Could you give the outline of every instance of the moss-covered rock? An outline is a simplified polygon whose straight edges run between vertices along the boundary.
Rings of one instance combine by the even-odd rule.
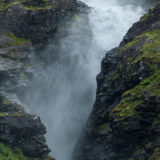
[[[14,151],[10,149],[10,148],[5,145],[1,143],[0,144],[0,159],[3,160],[28,160],[23,154],[21,151],[22,150],[16,149]]]
[[[151,9],[148,14],[141,18],[141,20],[133,25],[124,38],[119,47],[108,52],[102,62],[101,72],[97,77],[97,94],[95,103],[91,114],[87,123],[87,127],[85,132],[81,138],[79,143],[75,151],[75,160],[103,160],[101,159],[110,160],[148,160],[159,159],[159,153],[160,139],[159,141],[160,128],[160,66],[160,5],[155,6],[157,7]]]
[[[39,47],[50,38],[51,35],[53,35],[59,22],[67,13],[72,11],[72,9],[75,9],[76,5],[76,1],[74,0],[35,0],[1,0],[0,7],[0,22],[1,20],[0,28],[0,32],[4,30],[6,30],[13,33],[17,37],[21,37],[26,39],[30,39],[35,46]]]
[[[46,134],[46,129],[44,125],[41,123],[40,118],[35,115],[33,115],[25,113],[25,112],[24,108],[19,105],[13,103],[6,98],[4,96],[0,95],[0,141],[14,149],[18,148],[22,149],[21,150],[26,156],[36,158],[46,158],[50,150],[49,149],[47,145],[44,136],[45,132]],[[1,149],[1,144],[0,147]]]
[[[12,149],[8,146],[7,146],[2,143],[0,143],[0,159],[3,160],[55,160],[54,158],[47,156],[47,157],[43,159],[35,158],[27,157],[23,154],[21,150],[17,148],[16,149]]]

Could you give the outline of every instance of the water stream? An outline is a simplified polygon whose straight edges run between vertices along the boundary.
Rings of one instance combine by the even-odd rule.
[[[117,0],[84,0],[82,1],[92,8],[88,16],[82,13],[74,15],[70,20],[68,27],[65,28],[66,36],[60,39],[59,43],[55,45],[53,41],[49,44],[44,52],[44,55],[48,56],[55,53],[55,47],[58,57],[45,68],[40,68],[37,72],[33,81],[34,87],[31,89],[26,97],[31,111],[39,115],[44,123],[47,127],[47,134],[46,136],[49,146],[52,150],[52,155],[58,160],[71,160],[71,156],[76,143],[94,102],[96,90],[96,75],[100,70],[101,59],[105,55],[106,51],[118,45],[131,25],[140,18],[140,16],[144,14],[144,10],[140,7],[129,4],[119,4]],[[88,19],[89,23],[85,23]]]

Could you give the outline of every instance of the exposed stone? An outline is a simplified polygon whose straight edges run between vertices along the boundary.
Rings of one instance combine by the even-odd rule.
[[[9,31],[16,35],[18,37],[22,37],[31,40],[33,44],[38,45],[40,45],[48,40],[54,33],[57,28],[58,21],[60,21],[67,13],[67,12],[72,10],[75,8],[76,4],[75,0],[63,0],[55,1],[49,0],[51,1],[45,1],[41,0],[37,1],[28,0],[23,2],[24,1],[17,0],[17,2],[13,1],[7,4],[5,3],[4,7],[0,7],[0,18],[1,22],[0,29],[2,30],[5,28]]]
[[[153,9],[150,12],[140,19],[141,20],[133,25],[126,35],[120,46],[108,52],[102,62],[101,72],[97,77],[97,94],[95,103],[91,114],[87,123],[86,129],[82,135],[76,148],[74,156],[74,159],[79,160],[151,160],[160,158],[159,149],[160,143],[159,139],[160,129],[160,125],[159,121],[160,113],[160,60],[159,56],[160,50],[159,46],[160,42],[160,28],[159,23],[160,18],[159,14],[160,10],[160,5],[158,5]]]
[[[20,148],[24,154],[30,157],[46,157],[50,151],[47,146],[45,141],[44,134],[46,133],[46,129],[44,125],[41,123],[40,118],[35,115],[32,115],[25,113],[24,109],[20,106],[16,104],[14,104],[9,101],[4,97],[1,94],[0,97],[0,141],[6,144],[12,148]]]
[[[57,29],[58,24],[67,14],[75,9],[77,4],[75,0],[36,0],[38,1],[30,0],[25,1],[17,0],[0,0],[0,78],[0,143],[7,145],[12,150],[14,155],[14,149],[19,148],[24,155],[23,159],[26,160],[25,155],[28,159],[55,160],[47,155],[50,151],[47,145],[44,135],[46,133],[46,129],[38,116],[26,113],[27,108],[24,109],[22,106],[26,106],[20,101],[22,100],[24,91],[32,85],[30,80],[34,72],[34,68],[38,63],[35,59],[35,50],[45,44],[55,33]]]

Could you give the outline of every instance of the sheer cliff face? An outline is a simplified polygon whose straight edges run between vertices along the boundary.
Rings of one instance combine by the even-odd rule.
[[[0,151],[1,149],[0,159],[4,159],[27,160],[31,158],[32,160],[37,159],[49,160],[53,159],[47,156],[50,151],[47,145],[44,135],[46,133],[46,129],[38,116],[29,114],[24,111],[23,105],[21,101],[20,101],[23,96],[23,92],[30,86],[30,79],[33,75],[33,66],[37,63],[34,59],[34,48],[36,48],[47,42],[50,34],[54,34],[59,21],[64,17],[64,15],[71,11],[75,8],[75,1],[71,0],[60,1],[44,0],[37,0],[39,1],[29,0],[24,1],[18,0],[0,0],[0,78],[0,146]],[[17,151],[14,150],[17,148],[21,149]],[[63,7],[62,2],[64,5]],[[7,145],[8,147],[4,146]]]
[[[112,50],[107,53],[102,62],[101,72],[97,75],[97,94],[95,103],[91,114],[87,122],[87,126],[85,131],[82,135],[76,148],[74,158],[78,160],[154,160],[158,160],[160,157],[160,141],[159,137],[160,131],[160,56],[160,19],[159,15],[160,11],[160,5],[155,6],[157,7],[151,9],[148,14],[141,18],[141,20],[132,26],[124,38],[119,47]]]
[[[23,0],[25,1],[17,0],[11,0],[9,1],[0,1],[1,2],[0,7],[0,14],[1,24],[0,26],[1,30],[4,29],[13,33],[17,36],[20,37],[26,38],[31,40],[33,44],[39,44],[39,45],[48,39],[53,34],[56,29],[58,21],[65,15],[67,14],[67,11],[72,10],[75,8],[76,2],[75,0],[61,0],[57,1],[49,0],[41,0],[37,1],[31,0]]]

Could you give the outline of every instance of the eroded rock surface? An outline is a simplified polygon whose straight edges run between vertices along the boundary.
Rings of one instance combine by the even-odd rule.
[[[0,159],[4,159],[4,155],[8,155],[7,159],[14,159],[16,156],[16,160],[52,160],[54,159],[48,156],[50,150],[47,145],[44,135],[46,133],[46,129],[38,116],[26,113],[27,110],[26,105],[23,104],[23,94],[31,85],[31,79],[34,75],[34,67],[39,63],[35,58],[35,47],[36,50],[44,45],[50,38],[50,36],[54,36],[57,29],[58,23],[68,14],[75,9],[76,5],[77,4],[75,0],[24,0],[25,1],[17,0],[0,0],[0,150],[3,150],[2,155],[0,155]],[[17,153],[17,147],[21,152]],[[21,106],[25,106],[25,109]]]
[[[76,148],[74,159],[79,160],[154,160],[158,160],[160,157],[160,140],[159,138],[160,132],[160,67],[160,16],[159,15],[160,11],[160,4],[148,12],[141,20],[133,25],[124,38],[120,46],[108,52],[107,53],[102,62],[101,71],[97,77],[97,94],[95,103],[93,107],[93,110],[88,120],[85,132],[82,135]]]
[[[22,37],[31,40],[33,44],[37,45],[41,45],[53,34],[57,28],[57,24],[59,20],[60,20],[66,15],[68,11],[74,10],[74,9],[76,5],[76,1],[74,0],[55,0],[57,1],[51,0],[38,0],[40,1],[27,0],[23,1],[19,0],[11,0],[9,1],[3,1],[1,2],[0,11],[0,17],[1,23],[0,27],[2,31],[2,29],[6,29],[14,34],[18,37]]]

